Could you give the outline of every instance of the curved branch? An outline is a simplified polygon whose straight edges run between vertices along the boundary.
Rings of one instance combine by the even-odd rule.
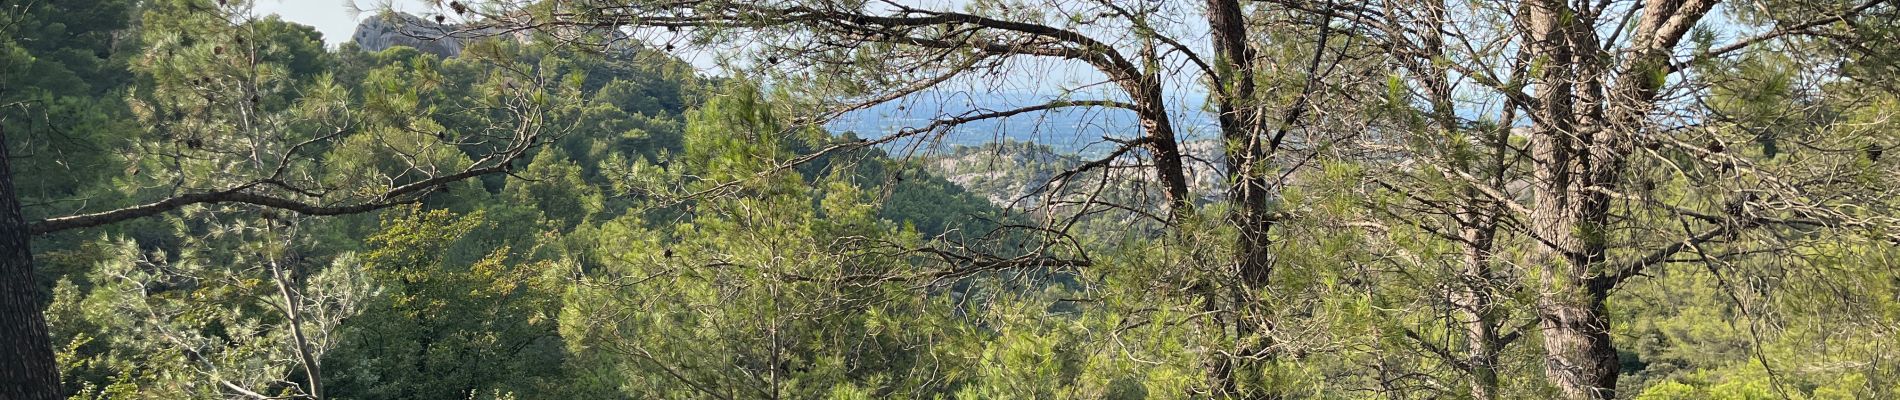
[[[379,195],[376,199],[352,204],[331,205],[317,204],[254,192],[255,183],[219,191],[179,195],[154,202],[107,211],[43,219],[30,224],[30,234],[41,235],[74,229],[99,226],[168,212],[188,205],[201,204],[234,203],[249,204],[290,211],[305,215],[326,216],[362,213],[419,201],[438,188],[466,179],[509,170],[511,166],[508,161],[487,167],[471,169],[454,174],[440,176],[395,187]]]
[[[1624,281],[1637,276],[1641,276],[1648,267],[1665,263],[1674,255],[1684,250],[1694,248],[1710,241],[1727,236],[1734,232],[1748,229],[1761,225],[1761,220],[1751,218],[1743,221],[1736,225],[1722,225],[1689,237],[1665,247],[1658,249],[1643,257],[1632,260],[1612,273],[1593,278],[1589,283],[1592,289],[1606,292],[1621,285]]]
[[[1808,31],[1813,28],[1832,23],[1845,21],[1890,0],[1870,0],[1836,15],[1811,20],[1777,28],[1768,32],[1742,39],[1729,44],[1693,55],[1687,60],[1670,65],[1670,72],[1677,72],[1697,63],[1743,49],[1754,44]]]

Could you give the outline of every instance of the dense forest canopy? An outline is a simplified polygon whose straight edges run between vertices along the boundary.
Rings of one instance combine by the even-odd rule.
[[[0,0],[0,390],[0,399],[1103,398],[1835,399],[1900,397],[1900,161],[1885,153],[1900,142],[1900,3],[1889,0],[1263,1],[982,0],[963,2],[659,0],[444,1],[417,15],[371,10],[354,36],[335,39],[239,0]]]

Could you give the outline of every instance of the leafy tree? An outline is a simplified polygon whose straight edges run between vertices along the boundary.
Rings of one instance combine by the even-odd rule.
[[[325,361],[335,376],[329,386],[337,398],[416,398],[467,399],[509,395],[536,398],[555,396],[564,389],[557,379],[564,373],[558,337],[553,332],[559,265],[548,261],[520,261],[506,245],[469,264],[449,264],[453,247],[484,223],[482,212],[458,217],[443,210],[424,211],[412,207],[385,218],[382,231],[367,239],[373,248],[363,255],[361,269],[386,291],[366,305],[368,310],[340,333],[342,347]]]
[[[0,236],[8,243],[0,285],[0,320],[21,328],[4,337],[11,342],[0,366],[6,373],[0,392],[23,400],[60,397],[52,348],[47,339],[28,243],[32,236],[114,223],[187,208],[277,209],[311,216],[360,213],[417,201],[451,184],[474,177],[504,172],[542,142],[543,125],[530,124],[553,105],[548,92],[562,82],[518,76],[531,84],[507,85],[495,81],[493,96],[471,102],[495,111],[508,127],[468,133],[488,146],[472,157],[455,150],[461,136],[452,139],[409,115],[427,112],[400,91],[385,91],[372,97],[382,104],[361,110],[350,107],[348,89],[335,85],[334,76],[318,73],[330,64],[313,31],[268,18],[257,20],[243,1],[174,0],[142,4],[138,33],[141,55],[133,66],[126,102],[141,128],[119,141],[88,139],[99,146],[77,161],[111,160],[128,167],[114,184],[120,195],[94,202],[67,202],[50,198],[24,213],[10,167],[0,171]],[[42,3],[7,7],[7,21],[26,21],[63,40],[8,45],[9,63],[38,66],[33,50],[70,58],[88,54],[108,60],[111,30],[127,21],[86,24],[85,17],[110,18],[127,3],[72,4],[85,12],[67,12],[66,6],[39,8]],[[79,95],[95,89],[71,86],[86,74],[107,74],[112,63],[74,59],[75,73],[65,74],[54,92],[32,90],[45,99]],[[420,150],[439,156],[397,166],[352,162]],[[63,119],[38,120],[55,131],[66,129],[100,129],[99,118],[80,118],[81,125],[65,127]],[[6,82],[22,82],[32,70],[8,69]],[[38,48],[65,42],[77,47]],[[7,29],[30,26],[8,22]]]
[[[54,290],[54,301],[47,311],[57,339],[65,339],[59,356],[67,381],[79,383],[75,397],[90,398],[216,397],[221,394],[322,396],[320,372],[312,362],[340,345],[337,332],[344,321],[361,313],[384,288],[370,280],[351,253],[337,256],[330,265],[298,265],[294,253],[284,248],[287,228],[255,229],[230,250],[211,242],[197,243],[178,254],[147,250],[130,241],[99,241],[92,249],[112,254],[82,280],[91,286],[83,289],[71,279],[62,279]],[[313,272],[295,276],[300,269]]]
[[[904,260],[879,254],[916,238],[877,218],[864,193],[837,175],[807,187],[798,173],[772,167],[792,154],[787,148],[800,132],[783,128],[755,90],[740,85],[689,115],[681,174],[704,180],[687,186],[688,190],[717,186],[731,187],[739,194],[691,201],[691,212],[679,220],[648,224],[631,214],[605,223],[595,237],[594,253],[602,268],[584,276],[567,291],[561,329],[573,353],[586,355],[600,385],[617,385],[628,397],[807,398],[833,393],[875,393],[880,396],[921,397],[948,391],[919,360],[930,352],[931,322],[897,316],[947,314],[940,300],[885,296],[891,291],[874,280],[906,268]]]
[[[1491,3],[1131,2],[974,2],[953,7],[796,0],[769,2],[443,2],[435,15],[385,20],[444,24],[460,52],[324,47],[314,29],[251,13],[246,2],[167,1],[36,4],[6,11],[0,117],[9,148],[1,232],[10,232],[0,321],[32,328],[45,292],[48,337],[8,332],[7,365],[52,364],[65,383],[38,369],[0,368],[0,398],[464,398],[1881,398],[1894,396],[1895,246],[1893,130],[1893,2],[1649,1]],[[841,114],[947,94],[972,82],[1012,82],[1039,62],[1070,63],[1101,73],[1014,104],[945,111],[888,132],[834,133],[818,128]],[[1072,156],[1032,143],[995,143],[917,157],[900,145],[1007,118],[1034,118],[1095,109],[1136,123],[1101,140],[1107,151]],[[709,51],[729,77],[702,77],[674,52]],[[1208,132],[1178,110],[1184,97],[1207,97]]]
[[[1329,292],[1306,284],[1343,266],[1295,261],[1309,256],[1283,244],[1321,245],[1333,237],[1322,230],[1343,225],[1307,211],[1298,191],[1327,157],[1379,167],[1380,191],[1396,192],[1427,215],[1378,216],[1425,230],[1387,249],[1432,248],[1449,241],[1462,259],[1446,273],[1412,282],[1469,281],[1442,294],[1466,321],[1463,356],[1444,351],[1436,362],[1460,363],[1474,397],[1495,397],[1503,345],[1524,336],[1498,307],[1530,306],[1554,395],[1569,398],[1613,398],[1621,368],[1606,302],[1617,289],[1681,256],[1700,256],[1746,232],[1880,231],[1892,221],[1858,206],[1892,201],[1870,181],[1830,180],[1823,175],[1859,176],[1844,158],[1789,158],[1773,131],[1806,124],[1840,128],[1825,118],[1727,118],[1734,99],[1756,99],[1756,111],[1788,110],[1802,95],[1774,92],[1799,80],[1778,80],[1776,70],[1831,76],[1819,69],[1723,65],[1728,58],[1770,48],[1875,57],[1886,54],[1887,28],[1855,29],[1894,11],[1882,2],[1835,2],[1782,9],[1735,4],[1734,19],[1761,34],[1720,41],[1710,28],[1720,1],[1628,1],[1494,5],[1433,2],[1373,5],[1217,1],[1192,9],[1120,2],[1033,4],[982,1],[963,8],[900,5],[883,8],[822,1],[681,3],[659,2],[484,4],[471,12],[500,26],[651,27],[652,37],[742,54],[765,75],[815,103],[846,111],[901,99],[960,78],[1008,72],[1007,63],[1044,57],[1078,63],[1101,74],[1106,100],[1074,100],[1093,93],[1056,92],[1048,102],[1017,108],[949,113],[866,143],[895,140],[980,121],[1071,107],[1117,108],[1135,114],[1141,127],[1106,157],[1082,164],[1083,169],[1111,169],[1119,159],[1135,159],[1161,200],[1170,241],[1213,256],[1196,260],[1170,304],[1205,306],[1206,333],[1230,347],[1203,359],[1207,389],[1214,397],[1289,394],[1276,360],[1302,349],[1286,340],[1300,323],[1280,318],[1326,302]],[[1177,70],[1206,83],[1225,162],[1221,203],[1200,209],[1191,194],[1184,145],[1170,115],[1162,77]],[[1228,220],[1230,238],[1186,240],[1183,221],[1212,214]],[[1175,32],[1208,32],[1209,46],[1187,45]],[[1833,133],[1812,141],[1837,150],[1853,135]],[[740,35],[764,38],[750,48],[722,46]],[[1762,143],[1767,153],[1742,152],[1738,143]],[[1753,93],[1729,82],[1758,80]],[[1535,296],[1529,302],[1511,298],[1519,288]],[[1413,332],[1423,351],[1432,338]]]

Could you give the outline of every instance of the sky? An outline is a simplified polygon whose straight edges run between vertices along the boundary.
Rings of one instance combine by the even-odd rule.
[[[424,0],[255,0],[253,12],[257,15],[279,14],[285,20],[314,27],[323,34],[326,45],[335,46],[349,39],[353,33],[357,22],[385,6],[415,14],[426,14],[432,7],[430,1]]]

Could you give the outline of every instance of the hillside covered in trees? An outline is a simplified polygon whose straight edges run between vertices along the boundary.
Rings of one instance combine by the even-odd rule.
[[[338,40],[239,0],[0,0],[0,399],[1517,399],[1879,399],[1900,396],[1900,157],[1884,154],[1900,140],[1900,2],[1888,0],[1630,0],[1463,2],[984,0],[945,3],[806,0],[441,1],[423,15],[370,10],[355,36]]]

